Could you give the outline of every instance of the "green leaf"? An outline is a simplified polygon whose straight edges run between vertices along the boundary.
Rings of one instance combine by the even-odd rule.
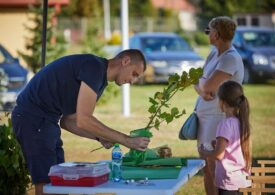
[[[162,100],[164,98],[164,94],[160,92],[156,92],[154,97],[156,98],[154,99]]]
[[[171,122],[173,120],[173,116],[169,114],[168,114],[165,119],[167,123],[167,124]]]
[[[154,105],[158,104],[158,102],[153,99],[154,98],[149,97],[149,102],[150,102]]]
[[[155,113],[157,110],[157,109],[156,105],[154,105],[150,106],[151,107],[147,110],[151,113]]]
[[[178,81],[180,78],[180,77],[176,72],[176,74],[169,76],[168,81],[169,84],[173,83],[178,82]]]
[[[182,111],[182,114],[186,114],[186,110],[184,108]]]
[[[169,114],[166,112],[164,112],[160,114],[159,117],[163,119],[167,119],[166,118]]]
[[[169,98],[170,94],[170,93],[174,91],[177,87],[177,83],[173,83],[169,85],[166,91],[166,92],[168,95]]]
[[[203,73],[203,69],[201,68],[196,68],[198,69],[191,68],[189,71],[189,76],[192,84],[194,84],[198,83],[199,79],[202,75]]]
[[[159,129],[160,121],[157,119],[156,118],[154,126],[158,131]]]
[[[171,115],[175,116],[175,114],[176,116],[179,112],[178,108],[174,107],[171,109]]]

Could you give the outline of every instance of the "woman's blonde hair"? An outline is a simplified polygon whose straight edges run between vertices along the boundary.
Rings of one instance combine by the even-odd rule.
[[[214,18],[209,22],[210,27],[217,31],[221,39],[225,41],[231,41],[233,39],[235,31],[237,25],[236,24],[230,17],[224,16],[221,16]]]

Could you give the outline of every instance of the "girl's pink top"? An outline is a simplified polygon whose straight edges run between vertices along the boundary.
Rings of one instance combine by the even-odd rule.
[[[230,117],[221,121],[217,128],[216,138],[221,137],[225,138],[229,142],[225,150],[224,158],[221,160],[216,160],[215,179],[216,187],[227,190],[238,190],[239,188],[243,188],[251,186],[251,181],[246,179],[249,174],[245,169],[245,161],[242,152],[240,140],[240,124],[238,118],[234,117]]]

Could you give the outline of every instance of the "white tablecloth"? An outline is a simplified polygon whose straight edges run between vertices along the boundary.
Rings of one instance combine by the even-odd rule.
[[[59,186],[53,186],[50,184],[46,184],[43,188],[44,193],[53,194],[87,194],[108,193],[112,193],[118,195],[172,195],[179,190],[179,189],[183,184],[187,183],[190,178],[194,176],[197,172],[205,166],[205,161],[198,159],[191,159],[187,161],[187,166],[182,168],[180,172],[179,177],[176,179],[149,180],[149,183],[145,185],[143,184],[131,183],[127,184],[123,181],[119,182],[115,182],[109,181],[101,185],[93,187],[81,187]]]

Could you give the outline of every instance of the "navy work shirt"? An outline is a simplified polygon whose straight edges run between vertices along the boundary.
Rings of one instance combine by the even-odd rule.
[[[104,89],[107,85],[107,69],[108,63],[107,59],[88,54],[80,54],[76,55],[65,56],[54,61],[43,68],[36,74],[17,98],[17,104],[19,108],[38,115],[58,117],[62,115],[74,114],[76,111],[77,100],[80,87],[81,81],[85,82],[97,95],[97,99],[100,97]]]

